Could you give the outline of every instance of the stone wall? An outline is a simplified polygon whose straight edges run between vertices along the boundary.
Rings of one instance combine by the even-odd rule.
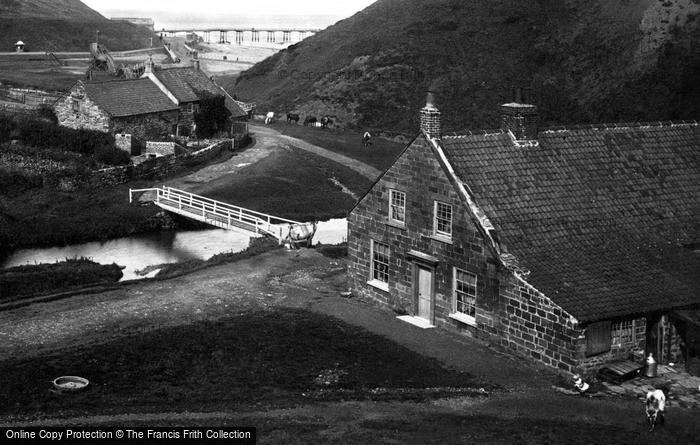
[[[84,85],[79,81],[69,92],[55,103],[53,108],[57,118],[59,125],[74,129],[80,129],[95,130],[109,133],[111,121],[109,115],[103,110],[86,95]],[[74,100],[78,105],[78,111],[74,111]]]
[[[5,100],[5,99],[23,104],[33,108],[37,108],[43,105],[50,105],[60,98],[60,94],[56,93],[50,93],[46,91],[26,88],[17,88],[4,86],[0,88],[0,100]]]
[[[504,273],[501,280],[500,293],[501,298],[499,315],[501,324],[498,334],[501,345],[522,355],[527,356],[551,367],[570,372],[578,365],[576,344],[581,334],[577,321],[547,297],[525,282],[516,278],[511,273]]]
[[[158,178],[167,176],[177,172],[186,166],[192,166],[209,160],[219,155],[222,151],[230,148],[231,140],[223,140],[211,144],[210,146],[189,154],[181,156],[176,156],[173,154],[145,159],[135,165],[121,166],[103,169],[93,172],[91,180],[91,186],[95,187],[108,186],[125,183],[133,179],[146,178]]]
[[[173,154],[178,155],[182,155],[186,153],[186,150],[182,147],[174,142],[160,142],[148,141],[146,144],[145,154],[154,154],[160,156],[171,155]]]
[[[178,121],[178,110],[134,116],[118,117],[113,119],[108,130],[115,133],[128,133],[142,141],[159,141],[168,139],[173,132],[174,128]]]

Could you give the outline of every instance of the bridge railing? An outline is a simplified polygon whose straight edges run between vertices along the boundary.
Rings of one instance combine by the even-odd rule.
[[[289,231],[283,228],[284,225],[296,225],[302,223],[284,218],[278,217],[218,201],[205,197],[169,187],[162,188],[140,189],[130,189],[130,202],[133,202],[133,194],[142,194],[148,192],[156,192],[155,202],[162,206],[170,208],[184,214],[188,214],[218,227],[238,227],[239,223],[245,226],[238,228],[247,229],[252,226],[254,233],[271,235],[281,241]]]

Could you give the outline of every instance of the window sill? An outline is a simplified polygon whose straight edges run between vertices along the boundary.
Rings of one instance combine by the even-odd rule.
[[[398,229],[405,230],[406,230],[406,228],[405,223],[403,223],[388,219],[387,219],[383,222],[387,225]]]
[[[374,279],[373,279],[369,281],[368,280],[367,284],[380,290],[385,292],[389,292],[389,288],[388,283]]]
[[[435,234],[431,234],[429,237],[433,240],[448,244],[453,244],[452,238],[445,235]]]
[[[475,327],[477,326],[476,319],[473,317],[460,313],[452,313],[448,315],[450,318],[460,322],[467,325]]]

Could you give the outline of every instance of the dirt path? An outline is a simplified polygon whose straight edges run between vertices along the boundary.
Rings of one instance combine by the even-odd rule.
[[[314,154],[331,160],[347,167],[373,181],[381,174],[379,170],[364,163],[306,142],[299,139],[284,135],[269,127],[257,125],[251,125],[251,129],[255,141],[254,145],[239,152],[230,158],[222,162],[211,164],[187,175],[166,181],[165,185],[198,194],[206,196],[208,192],[221,186],[218,180],[228,175],[237,173],[242,169],[257,162],[279,150],[293,146]],[[355,197],[348,189],[346,192]]]
[[[377,169],[362,162],[309,143],[294,137],[284,135],[269,126],[255,125],[251,125],[256,137],[260,137],[265,141],[273,141],[274,143],[291,145],[317,155],[324,157],[347,167],[362,175],[371,181],[376,180],[382,172]]]

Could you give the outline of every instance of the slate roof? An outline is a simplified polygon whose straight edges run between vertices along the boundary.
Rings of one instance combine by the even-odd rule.
[[[177,110],[177,106],[149,79],[135,79],[133,80],[126,80],[84,84],[88,97],[113,117],[123,117]]]
[[[226,99],[225,104],[226,108],[230,111],[233,117],[238,117],[248,115],[233,100],[233,99],[220,88],[201,71],[196,71],[192,68],[173,68],[154,71],[155,75],[177,99],[181,103],[196,102],[200,100],[200,95],[204,92],[214,95],[224,95]]]
[[[518,147],[506,133],[442,137],[441,144],[453,168],[496,228],[499,239],[508,251],[517,257],[521,266],[531,272],[527,281],[581,321],[586,322],[686,306],[700,303],[700,254],[682,246],[695,245],[700,241],[700,128],[696,123],[622,126],[618,128],[593,127],[540,131],[539,146]]]

